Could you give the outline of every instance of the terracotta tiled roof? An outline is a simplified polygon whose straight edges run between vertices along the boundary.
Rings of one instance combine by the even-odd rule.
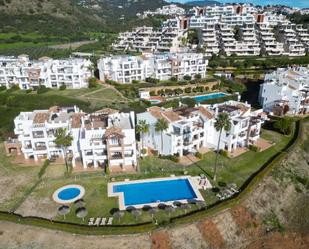
[[[164,111],[163,113],[162,111],[162,116],[166,118],[168,120],[166,121],[173,122],[181,120],[181,118],[178,114],[173,111]]]
[[[199,106],[198,109],[201,114],[207,118],[210,119],[214,118],[214,115],[209,111],[205,108],[201,106]]]
[[[242,104],[238,104],[237,106],[242,112],[242,114],[246,113],[250,108]]]
[[[60,108],[59,106],[51,106],[49,109],[49,111],[54,113],[59,112]]]
[[[106,129],[104,137],[108,138],[112,136],[115,136],[123,138],[124,136],[124,135],[121,128],[113,126],[113,127]]]
[[[85,115],[82,113],[76,113],[72,115],[72,120],[71,124],[72,128],[80,128],[81,126],[81,118]]]
[[[108,115],[118,113],[119,111],[114,109],[108,108],[104,108],[102,109],[95,112],[95,113],[99,114],[103,114]]]
[[[41,123],[45,123],[45,120],[46,122],[49,118],[50,114],[49,112],[44,112],[40,113],[36,113],[33,120],[33,123],[37,124]]]
[[[181,120],[181,117],[175,112],[171,110],[161,110],[161,108],[156,106],[152,107],[151,106],[148,110],[154,117],[158,119],[162,119],[162,118],[169,122],[173,122]]]

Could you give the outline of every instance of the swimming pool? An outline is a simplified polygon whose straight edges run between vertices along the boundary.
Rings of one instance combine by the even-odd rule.
[[[163,101],[156,99],[151,99],[148,101],[152,104],[159,104]]]
[[[82,186],[78,185],[67,185],[63,187],[58,189],[54,192],[53,197],[54,201],[55,201],[62,204],[66,204],[71,203],[83,197],[85,192],[84,188]]]
[[[204,95],[196,96],[194,97],[195,101],[199,103],[203,101],[211,99],[215,99],[223,97],[227,95],[227,94],[220,92],[218,93],[213,93]]]
[[[150,179],[129,182],[111,183],[109,196],[119,196],[119,208],[124,209],[129,206],[133,206],[138,208],[144,205],[148,205],[155,204],[152,206],[156,206],[161,203],[168,203],[170,204],[175,201],[185,201],[194,199],[199,200],[203,200],[203,198],[198,190],[191,182],[189,177],[184,177],[180,178],[172,178]]]

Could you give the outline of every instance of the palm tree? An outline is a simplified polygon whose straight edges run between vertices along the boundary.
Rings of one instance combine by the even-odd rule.
[[[55,144],[59,147],[60,147],[64,154],[64,158],[67,172],[68,172],[67,153],[67,149],[70,145],[71,146],[73,138],[71,135],[67,134],[66,130],[61,128],[56,131],[56,135]]]
[[[214,126],[217,131],[219,131],[219,136],[217,148],[216,155],[214,170],[214,175],[213,180],[216,181],[217,173],[217,166],[219,150],[220,146],[222,131],[225,130],[226,132],[230,130],[231,128],[231,124],[229,116],[227,113],[220,113],[216,119]]]
[[[144,138],[145,134],[149,132],[149,124],[145,121],[147,120],[140,120],[138,123],[137,127],[136,128],[137,132],[140,134],[142,142],[142,150],[144,147]]]
[[[162,118],[158,120],[155,125],[155,130],[156,132],[160,132],[161,134],[161,150],[163,153],[163,131],[167,130],[168,129],[168,125],[167,121]]]

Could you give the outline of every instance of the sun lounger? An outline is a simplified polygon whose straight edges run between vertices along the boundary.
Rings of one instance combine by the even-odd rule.
[[[106,220],[108,220],[104,217],[105,218],[102,218],[100,225],[101,226],[105,226],[106,224]]]
[[[94,225],[99,226],[101,221],[101,218],[96,218],[95,223],[94,221]]]
[[[90,218],[88,222],[89,227],[90,226],[94,225],[94,218]]]
[[[123,180],[126,182],[129,182],[131,180],[127,178]]]
[[[112,225],[113,217],[109,217],[108,220],[107,225]]]

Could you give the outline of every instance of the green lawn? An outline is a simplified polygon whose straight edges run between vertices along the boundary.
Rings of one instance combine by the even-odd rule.
[[[262,137],[276,144],[269,149],[262,152],[255,152],[249,151],[236,158],[227,158],[219,155],[218,172],[218,182],[235,183],[240,187],[245,182],[247,178],[255,172],[274,155],[279,151],[283,149],[290,139],[290,137],[284,136],[276,132],[266,130],[262,130]],[[146,172],[150,175],[165,174],[163,175],[178,174],[183,174],[184,170],[188,171],[189,176],[190,175],[206,174],[213,177],[213,168],[216,154],[211,151],[204,155],[204,159],[188,167],[182,167],[172,162],[155,158],[147,158],[141,161],[140,166],[142,172]]]

